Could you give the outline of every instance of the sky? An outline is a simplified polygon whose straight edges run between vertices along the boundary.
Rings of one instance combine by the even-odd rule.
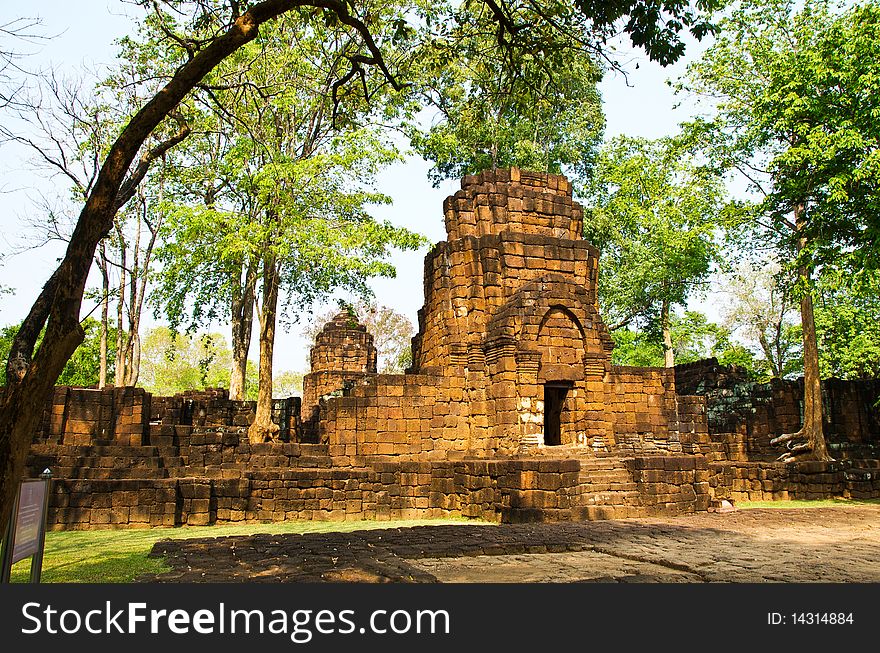
[[[72,75],[84,67],[95,68],[112,64],[116,54],[115,39],[133,31],[134,19],[142,14],[139,8],[117,0],[33,0],[27,4],[7,2],[0,4],[0,26],[20,16],[41,18],[40,32],[51,38],[19,47],[29,54],[23,62],[30,69],[54,68]],[[0,144],[0,253],[7,254],[0,262],[0,286],[12,290],[0,296],[0,327],[21,321],[64,251],[58,244],[9,256],[20,243],[29,219],[36,214],[37,189],[47,195],[60,192],[62,181],[41,179],[29,162],[31,155],[19,146]],[[688,62],[698,57],[707,44],[688,41],[687,53],[676,65],[665,68],[648,60],[641,52],[621,44],[618,57],[628,74],[608,73],[600,84],[606,118],[606,139],[620,134],[656,138],[677,132],[677,125],[693,116],[695,107],[674,94],[666,82],[683,74]],[[428,179],[429,164],[415,155],[393,165],[380,175],[378,190],[392,197],[393,205],[375,207],[374,216],[423,234],[431,244],[446,239],[442,213],[442,200],[460,187],[457,181],[448,181],[435,188]],[[395,279],[377,279],[371,282],[378,303],[400,311],[416,324],[416,314],[423,302],[423,259],[431,245],[414,252],[395,252],[390,259],[398,271]],[[296,323],[287,330],[278,330],[275,351],[275,370],[306,371],[309,344],[304,340]],[[696,302],[714,320],[712,298]],[[145,315],[145,330],[157,324],[151,315]],[[229,334],[225,324],[215,324],[210,330]],[[295,315],[284,315],[283,322],[294,322]],[[310,315],[301,315],[300,324],[308,324]],[[255,337],[250,358],[257,359]],[[93,307],[86,302],[83,311],[88,312]]]

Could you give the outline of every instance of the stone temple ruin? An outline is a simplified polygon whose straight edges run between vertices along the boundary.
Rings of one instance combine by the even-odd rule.
[[[596,289],[600,253],[582,238],[583,213],[565,177],[509,169],[464,177],[461,189],[443,203],[448,237],[425,256],[425,299],[413,345],[413,367],[402,375],[377,374],[373,337],[345,312],[333,318],[316,337],[302,398],[275,401],[274,417],[281,430],[281,441],[254,445],[246,438],[254,404],[230,401],[222,390],[155,398],[137,388],[97,390],[58,388],[31,449],[30,471],[52,467],[58,479],[49,514],[55,528],[204,524],[250,520],[399,518],[461,515],[501,521],[570,520],[685,513],[713,509],[721,500],[880,496],[880,411],[874,406],[880,382],[825,382],[826,432],[838,462],[777,464],[771,436],[800,426],[799,383],[754,384],[712,360],[668,369],[612,366],[612,341],[598,311]]]

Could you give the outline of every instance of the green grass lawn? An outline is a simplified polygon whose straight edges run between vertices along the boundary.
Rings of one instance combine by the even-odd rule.
[[[880,505],[880,499],[855,499],[833,498],[835,499],[811,500],[758,501],[737,501],[735,505],[740,509],[748,509],[769,508],[773,509],[792,508],[816,508],[841,507],[867,505]]]
[[[325,522],[321,521],[291,521],[267,524],[256,523],[218,526],[84,531],[59,531],[47,533],[41,582],[47,583],[126,583],[145,573],[160,573],[169,569],[162,559],[147,557],[155,542],[164,539],[181,539],[267,533],[271,534],[325,532],[347,532],[357,530],[408,527],[420,525],[471,524],[487,523],[461,519],[430,520]],[[30,558],[13,565],[12,582],[27,582],[30,571]]]

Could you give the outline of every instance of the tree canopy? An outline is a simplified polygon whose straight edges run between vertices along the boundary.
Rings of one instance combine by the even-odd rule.
[[[611,331],[631,323],[657,320],[668,336],[671,309],[684,304],[695,289],[705,286],[718,252],[716,232],[719,228],[723,190],[719,176],[701,165],[672,139],[653,141],[619,136],[609,142],[600,154],[595,176],[588,187],[588,217],[585,221],[585,237],[602,251],[602,266],[599,282],[600,307]],[[666,351],[674,351],[666,337]]]

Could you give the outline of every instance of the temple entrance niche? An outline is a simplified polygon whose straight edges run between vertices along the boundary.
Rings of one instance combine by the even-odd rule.
[[[542,358],[538,378],[543,388],[544,401],[543,442],[544,446],[572,445],[582,440],[583,400],[585,396],[584,379],[584,361],[585,349],[583,328],[578,320],[567,307],[557,304],[549,308],[540,323],[536,344]]]
[[[562,431],[562,416],[567,396],[571,387],[571,383],[545,383],[544,388],[544,446],[556,446],[563,444]]]

